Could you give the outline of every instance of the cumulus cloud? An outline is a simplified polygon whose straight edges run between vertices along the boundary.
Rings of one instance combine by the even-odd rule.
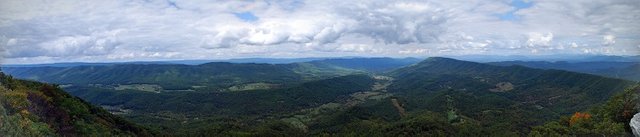
[[[13,39],[9,39],[6,44],[8,46],[12,46],[17,44],[17,40],[12,38]]]
[[[431,51],[428,49],[408,49],[406,50],[402,50],[398,51],[398,53],[403,54],[421,54],[428,53]]]
[[[89,56],[109,54],[114,48],[121,43],[118,41],[117,34],[122,30],[112,30],[114,31],[98,32],[87,35],[80,35],[59,37],[48,41],[44,41],[35,45],[28,45],[20,43],[14,38],[9,39],[5,47],[10,51],[6,56],[10,58],[15,57],[25,57],[48,56],[52,57],[71,56]]]
[[[578,46],[579,45],[574,42],[572,42],[571,45],[572,48],[577,48]]]
[[[415,2],[409,3],[399,3],[388,5],[389,1],[363,2],[358,5],[352,3],[325,5],[331,3],[323,2],[315,2],[311,1],[305,5],[315,5],[328,6],[321,9],[310,8],[312,9],[292,12],[285,12],[279,11],[279,7],[268,7],[267,12],[272,11],[278,11],[274,14],[284,14],[279,16],[269,15],[261,16],[259,20],[249,23],[239,23],[230,28],[226,27],[215,28],[211,33],[216,33],[216,37],[211,37],[210,43],[211,47],[228,47],[241,44],[248,45],[275,45],[285,43],[291,43],[313,45],[321,45],[334,42],[346,35],[364,35],[384,43],[397,43],[401,44],[437,42],[439,35],[446,30],[441,26],[447,19],[440,14],[445,11],[442,9],[430,7],[430,3]]]
[[[200,58],[213,58],[291,56],[318,56],[329,52],[333,55],[346,55],[354,52],[360,55],[411,56],[462,54],[536,54],[571,53],[632,54],[639,50],[636,45],[640,45],[640,15],[640,3],[633,0],[619,0],[601,1],[595,0],[563,1],[529,0],[530,6],[519,7],[510,1],[497,0],[489,1],[448,0],[404,1],[385,0],[363,1],[328,0],[316,1],[209,1],[203,0],[181,1],[129,1],[125,0],[103,1],[70,0],[58,1],[20,0],[22,1],[0,1],[0,46],[6,50],[4,56],[16,63],[32,60],[37,61],[46,58],[102,60],[125,59],[132,60],[162,58],[177,58],[181,59]],[[518,20],[505,19],[505,15],[512,16]],[[602,45],[608,46],[606,50],[597,49]]]
[[[615,44],[616,41],[615,40],[616,37],[613,35],[606,35],[604,36],[603,37],[603,45],[607,46]]]
[[[540,46],[549,46],[551,42],[553,39],[553,33],[547,33],[546,35],[541,33],[535,32],[531,32],[533,33],[529,33],[528,37],[527,44],[529,47]]]

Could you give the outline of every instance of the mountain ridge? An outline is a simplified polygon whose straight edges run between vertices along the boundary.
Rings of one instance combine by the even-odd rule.
[[[618,78],[636,81],[640,81],[640,61],[632,62],[604,62],[600,61],[588,62],[570,62],[562,61],[558,62],[538,61],[506,61],[502,62],[490,62],[486,64],[502,66],[508,66],[517,65],[524,66],[532,68],[565,70],[570,71],[584,73],[592,74],[614,78]]]
[[[215,135],[259,135],[294,131],[296,135],[346,135],[358,131],[361,124],[373,124],[379,126],[367,126],[373,130],[398,131],[383,134],[388,135],[400,135],[404,132],[420,132],[416,128],[434,128],[430,135],[471,135],[479,133],[490,133],[496,136],[523,136],[530,132],[532,127],[568,114],[585,110],[602,103],[615,93],[634,83],[630,81],[562,70],[548,70],[517,66],[500,66],[440,57],[432,57],[409,65],[401,60],[377,59],[368,64],[365,59],[316,61],[286,64],[235,63],[215,62],[193,66],[187,65],[122,65],[125,69],[101,75],[92,72],[105,71],[99,66],[69,67],[65,69],[83,68],[76,71],[51,71],[54,77],[63,75],[61,81],[72,75],[96,78],[112,78],[124,72],[138,73],[153,72],[135,77],[165,76],[158,78],[175,79],[218,80],[226,85],[195,91],[181,90],[152,92],[137,88],[153,87],[155,83],[132,84],[125,80],[115,82],[110,85],[73,85],[65,88],[71,93],[95,104],[118,110],[121,115],[160,132],[165,131],[173,132],[177,135],[202,135],[204,134],[188,134],[193,131]],[[125,75],[121,77],[131,79],[132,75]],[[371,66],[385,66],[380,69]],[[183,82],[176,85],[191,83]]]
[[[540,122],[587,109],[605,101],[615,93],[635,83],[630,81],[562,70],[547,70],[537,69],[520,66],[497,66],[486,64],[445,58],[435,57],[410,66],[400,68],[388,73],[395,78],[394,83],[389,87],[389,91],[405,99],[409,110],[420,110],[425,109],[433,111],[446,111],[444,99],[448,96],[452,97],[457,109],[462,110],[459,114],[476,119],[484,119],[479,122],[491,125],[501,125],[499,121],[509,119],[508,121],[521,123],[507,127],[499,127],[527,133],[529,129],[528,125],[538,125],[543,123]],[[525,120],[515,117],[531,117]]]

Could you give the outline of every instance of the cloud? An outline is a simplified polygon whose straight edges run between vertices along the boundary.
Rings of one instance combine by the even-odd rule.
[[[367,1],[324,0],[320,1],[209,1],[203,0],[181,1],[133,1],[121,0],[105,1],[79,0],[57,1],[22,0],[0,2],[0,46],[6,50],[4,56],[14,63],[34,62],[53,59],[66,60],[113,60],[221,58],[246,57],[295,56],[346,55],[355,52],[359,55],[412,56],[463,54],[583,54],[585,48],[593,54],[611,54],[628,55],[640,50],[634,45],[640,45],[640,17],[640,3],[633,0],[621,0],[599,1],[595,0],[563,1],[531,0],[526,2],[497,0],[489,1],[448,0],[404,1],[383,0]],[[508,15],[518,19],[508,19],[500,16]],[[607,50],[600,50],[601,45],[608,46]]]
[[[365,2],[357,6],[352,3],[348,3],[344,5],[338,4],[334,4],[330,7],[324,7],[332,10],[315,11],[317,9],[312,9],[304,11],[290,12],[279,11],[279,7],[268,7],[267,12],[275,10],[275,14],[265,15],[264,11],[257,14],[262,19],[251,22],[242,22],[235,25],[235,28],[220,27],[210,33],[217,33],[216,37],[212,37],[212,41],[210,45],[225,45],[211,47],[228,47],[241,44],[248,45],[274,45],[286,43],[291,43],[313,45],[321,45],[331,43],[346,35],[362,35],[367,36],[384,43],[396,43],[403,44],[437,42],[439,34],[445,31],[441,26],[445,21],[445,18],[438,14],[444,10],[431,7],[426,3],[412,2],[414,3],[399,3],[387,5],[385,1],[377,2]],[[313,3],[313,2],[305,5],[317,5],[328,6],[327,3]],[[232,40],[228,42],[222,42],[225,40]],[[283,15],[275,16],[279,14]]]
[[[615,44],[616,41],[615,40],[616,37],[613,35],[607,35],[603,36],[603,45],[606,46],[612,45]]]
[[[95,33],[87,35],[82,35],[59,37],[55,39],[48,41],[41,42],[36,45],[27,45],[20,43],[17,39],[13,38],[9,39],[6,45],[7,46],[7,50],[11,51],[6,56],[10,58],[13,57],[28,57],[47,56],[51,57],[74,56],[80,55],[83,56],[91,56],[109,54],[117,45],[122,44],[118,41],[117,34],[123,30],[115,30],[111,31]]]
[[[549,46],[553,39],[553,33],[550,33],[550,32],[545,35],[541,33],[535,32],[531,32],[533,33],[529,33],[528,37],[527,44],[529,47],[540,46]]]
[[[408,49],[406,50],[402,50],[398,51],[398,53],[403,54],[421,54],[430,52],[430,50],[428,49]]]
[[[580,47],[574,42],[572,42],[571,45],[572,48],[575,48]]]
[[[375,49],[374,48],[374,47],[370,45],[362,44],[343,44],[336,48],[335,47],[335,51],[344,52],[361,52],[374,53],[379,51]]]
[[[226,31],[221,31],[223,32],[219,32],[215,35],[205,35],[202,39],[201,47],[209,49],[224,48],[228,48],[232,46],[234,46],[238,44],[238,39],[239,35],[243,35],[234,32]]]
[[[13,39],[9,39],[6,43],[7,46],[12,46],[17,44],[17,40],[12,38]]]

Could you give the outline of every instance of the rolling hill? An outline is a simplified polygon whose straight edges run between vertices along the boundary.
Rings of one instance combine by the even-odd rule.
[[[350,94],[369,90],[373,83],[373,79],[365,75],[348,75],[303,83],[287,88],[254,90],[231,92],[182,92],[154,93],[131,90],[120,91],[91,87],[71,87],[66,89],[72,94],[100,106],[112,108],[119,114],[128,118],[133,121],[153,128],[159,132],[169,131],[180,136],[198,136],[217,131],[213,134],[227,135],[221,131],[230,131],[246,133],[252,130],[266,121],[284,117],[301,110],[317,107],[350,96]],[[230,129],[227,125],[229,121],[239,124]]]
[[[113,64],[87,65],[64,67],[3,67],[4,72],[20,78],[67,85],[80,86],[97,85],[95,84],[112,86],[136,84],[150,84],[159,86],[163,89],[174,90],[186,90],[213,91],[241,84],[264,83],[286,87],[308,81],[316,80],[345,75],[372,72],[381,72],[408,65],[418,61],[412,58],[401,59],[385,58],[354,58],[352,59],[330,59],[288,64],[268,64],[213,62],[197,65],[165,64]]]
[[[543,121],[580,111],[588,109],[607,100],[611,96],[629,86],[635,82],[587,74],[558,70],[546,70],[536,69],[519,66],[497,66],[479,63],[463,61],[446,58],[433,57],[416,64],[388,73],[397,80],[389,87],[389,91],[406,100],[407,110],[420,110],[424,109],[443,112],[447,111],[446,98],[452,98],[453,107],[462,115],[478,121],[482,124],[525,133],[529,130],[531,125],[539,125]]]
[[[7,73],[19,78],[62,84],[71,84],[77,86],[85,86],[91,84],[113,85],[116,84],[155,84],[160,86],[165,89],[193,89],[192,86],[196,86],[205,87],[200,90],[213,90],[238,84],[259,82],[279,84],[298,83],[307,79],[314,79],[342,75],[354,72],[356,70],[340,69],[341,70],[325,67],[317,67],[312,65],[296,64],[277,65],[271,64],[256,64],[250,63],[244,64],[240,64],[217,62],[213,62],[194,66],[190,65],[164,64],[123,64],[100,66],[51,67],[35,67],[23,68],[7,67],[2,69]],[[307,72],[311,70],[315,70],[312,72]]]

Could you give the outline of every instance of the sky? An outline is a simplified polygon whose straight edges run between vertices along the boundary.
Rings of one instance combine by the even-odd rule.
[[[470,55],[523,55],[540,56],[562,54],[589,55],[640,55],[640,2],[636,0],[419,0],[267,0],[227,0],[221,1],[203,0],[0,0],[0,61],[9,64],[45,63],[58,62],[96,62],[246,58],[255,57],[278,58],[360,56],[369,57],[414,57]]]

